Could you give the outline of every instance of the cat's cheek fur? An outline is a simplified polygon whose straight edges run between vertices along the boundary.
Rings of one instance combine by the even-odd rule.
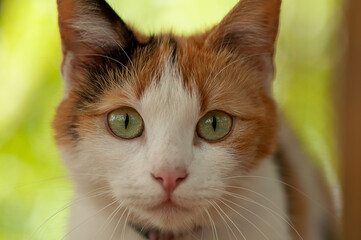
[[[76,148],[71,151],[67,148],[63,148],[64,158],[68,163],[70,169],[76,178],[80,188],[92,188],[100,183],[103,187],[109,185],[110,195],[115,197],[119,202],[132,209],[134,217],[149,223],[154,227],[163,228],[169,220],[173,223],[168,230],[179,231],[186,229],[185,223],[195,225],[201,225],[203,212],[192,211],[192,209],[200,209],[207,206],[209,202],[221,196],[227,182],[226,177],[232,173],[238,175],[243,173],[240,171],[236,171],[238,163],[226,147],[218,147],[203,143],[199,147],[191,146],[191,155],[187,155],[192,159],[187,167],[189,174],[189,178],[174,191],[174,203],[189,210],[185,212],[180,211],[170,214],[165,211],[152,209],[164,201],[166,196],[159,183],[151,177],[151,170],[158,164],[162,165],[167,160],[171,162],[171,158],[161,161],[154,160],[158,156],[179,156],[179,152],[174,152],[182,146],[173,145],[169,148],[163,148],[161,152],[154,150],[156,154],[146,151],[139,151],[139,149],[146,149],[141,141],[131,141],[118,139],[107,135],[95,137],[93,133],[83,131],[83,139],[78,144]],[[161,147],[165,142],[159,142]]]

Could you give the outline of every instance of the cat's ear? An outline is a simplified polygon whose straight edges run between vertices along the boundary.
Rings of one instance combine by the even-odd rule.
[[[63,51],[73,51],[71,52],[84,51],[94,52],[101,51],[105,48],[119,45],[124,48],[130,41],[134,40],[134,35],[127,27],[105,0],[57,0],[58,8],[58,19]],[[82,49],[87,45],[88,45],[88,49]]]
[[[224,18],[221,22],[207,34],[205,45],[213,49],[227,48],[232,52],[241,57],[250,56],[259,56],[258,61],[261,65],[260,68],[268,75],[264,78],[273,78],[273,62],[272,58],[274,53],[275,42],[278,31],[279,18],[280,10],[281,0],[241,0]]]
[[[209,34],[206,41],[215,47],[228,47],[237,52],[243,55],[250,54],[261,54],[266,53],[273,54],[275,41],[278,31],[279,16],[280,10],[281,0],[241,0]]]
[[[137,40],[133,33],[118,16],[111,7],[107,4],[105,0],[57,0],[58,10],[58,17],[61,39],[63,55],[62,74],[67,82],[67,76],[78,62],[87,63],[94,60],[96,56],[104,55],[109,50],[114,48],[119,49],[125,53],[127,49],[135,44]]]

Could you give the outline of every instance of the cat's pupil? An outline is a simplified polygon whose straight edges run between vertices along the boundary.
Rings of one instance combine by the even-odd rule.
[[[129,116],[130,115],[126,114],[125,125],[125,129],[127,129],[129,122]]]
[[[213,115],[213,120],[212,125],[215,132],[216,130],[217,124],[216,119],[215,115],[214,117]]]

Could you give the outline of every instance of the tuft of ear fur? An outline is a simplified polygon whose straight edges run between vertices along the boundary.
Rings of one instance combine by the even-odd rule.
[[[134,39],[134,35],[108,4],[107,4],[105,0],[57,0],[58,8],[58,16],[60,32],[62,43],[63,52],[71,51],[76,52],[81,51],[100,52],[105,48],[119,45],[123,47]],[[94,48],[83,49],[86,44]]]
[[[278,31],[279,18],[280,10],[281,0],[241,0],[226,16],[209,34],[206,41],[206,45],[210,45],[217,48],[227,47],[238,54],[244,55],[265,54],[273,55],[275,41]]]

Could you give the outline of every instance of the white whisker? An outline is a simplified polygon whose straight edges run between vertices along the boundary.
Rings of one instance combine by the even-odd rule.
[[[206,208],[205,211],[209,218],[212,228],[213,235],[213,239],[214,239],[218,240],[218,236],[215,224],[208,210]]]
[[[63,207],[59,209],[53,214],[46,219],[35,231],[31,234],[30,239],[32,239],[37,235],[38,235],[41,230],[49,221],[55,217],[60,213],[65,210],[77,203],[82,201],[85,200],[99,196],[104,195],[108,193],[108,191],[104,191],[90,196],[88,196],[70,201],[70,202]],[[102,187],[91,191],[86,194],[88,194],[104,189],[108,188],[106,187]]]
[[[65,235],[60,239],[63,240],[67,237],[73,232],[80,227],[86,223],[90,220],[91,220],[92,217],[94,217],[99,214],[107,208],[116,203],[118,201],[116,200],[112,201],[112,202],[108,204],[104,207],[99,210],[94,214],[86,219],[82,222],[73,228]]]
[[[125,233],[128,219],[130,214],[130,210],[128,208],[128,212],[123,226],[122,233],[122,239],[125,239]]]
[[[304,192],[295,186],[292,185],[279,179],[271,178],[272,177],[249,175],[244,175],[240,176],[234,176],[223,178],[226,179],[247,178],[251,178],[263,180],[273,181],[279,183],[292,189],[299,193],[301,195],[308,200],[315,204],[326,213],[333,217],[333,218],[337,218],[333,213],[318,202],[311,198]]]
[[[114,42],[121,50],[125,55],[129,61],[132,67],[138,81],[139,81],[139,78],[136,70],[132,60],[131,59],[128,54],[124,49],[119,43],[119,42],[110,35],[106,35],[110,38],[111,38]],[[105,34],[107,33],[103,30]]]
[[[99,236],[97,235],[101,233],[106,230],[107,225],[110,225],[116,215],[120,210],[122,206],[121,204],[124,202],[120,202],[117,208],[110,214],[102,225],[99,229],[95,235],[95,236]]]
[[[277,206],[276,203],[269,198],[263,194],[257,192],[251,189],[239,186],[225,186],[225,188],[233,188],[247,191],[252,193],[260,197],[268,202],[274,207],[278,210],[281,210],[280,207]]]
[[[256,225],[244,216],[235,210],[227,204],[220,199],[218,200],[223,203],[223,204],[229,208],[238,215],[244,219],[250,224],[258,231],[259,231],[264,238],[268,240],[269,240],[269,239]]]
[[[293,231],[297,234],[299,238],[303,240],[302,236],[299,233],[292,223],[284,217],[272,209],[251,199],[247,197],[242,196],[238,194],[231,193],[223,190],[215,189],[213,190],[218,190],[222,192],[227,195],[252,203],[263,208],[281,219],[291,227]]]
[[[266,55],[265,54],[267,53],[262,53],[258,54],[255,54],[247,56],[240,58],[237,59],[231,62],[225,66],[216,74],[215,75],[211,80],[212,83],[218,76],[220,74],[229,67],[236,63],[241,62],[239,61],[244,61],[245,59],[250,58],[256,56]],[[255,67],[254,67],[250,69],[249,69],[245,75],[246,75],[253,70],[254,70]]]
[[[111,235],[110,240],[112,240],[115,235],[115,233],[121,221],[121,220],[125,213],[128,209],[129,208],[125,208],[122,213],[117,222],[113,231]]]
[[[236,203],[225,198],[219,198],[230,203],[235,205],[236,206],[249,213],[250,213],[256,217],[261,221],[271,228],[279,237],[280,240],[282,237],[272,224],[271,224],[267,221],[265,221],[262,217],[250,210]],[[219,201],[223,202],[221,200]]]
[[[128,67],[127,67],[122,63],[116,59],[106,55],[98,54],[78,54],[75,56],[91,56],[89,57],[93,56],[102,57],[113,61],[119,64],[126,69],[129,73],[130,75],[131,73],[131,72]]]
[[[235,239],[237,240],[237,237],[233,231],[233,230],[229,225],[222,215],[217,209],[216,207],[217,207],[220,207],[213,201],[211,202],[209,202],[219,215],[222,219],[228,228],[231,232]],[[238,230],[243,238],[245,239],[241,231],[238,228]],[[225,216],[226,214],[222,211]],[[214,204],[215,204],[217,206],[215,207]]]

